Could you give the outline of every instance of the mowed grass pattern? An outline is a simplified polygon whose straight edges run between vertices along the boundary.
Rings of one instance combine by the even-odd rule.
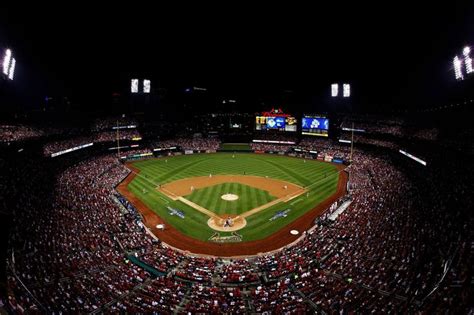
[[[280,202],[273,206],[247,218],[247,224],[245,228],[239,231],[245,241],[255,240],[267,237],[302,215],[336,192],[338,179],[338,170],[334,165],[315,160],[307,160],[275,155],[244,153],[218,153],[214,154],[205,154],[187,155],[138,161],[132,164],[142,171],[128,186],[129,190],[133,193],[167,222],[186,235],[205,241],[215,232],[207,224],[208,216],[194,209],[179,201],[174,201],[156,190],[158,185],[189,177],[206,176],[210,174],[235,175],[250,175],[274,178],[290,182],[304,187],[308,190],[308,194],[304,194],[286,203]],[[168,206],[182,210],[186,216],[185,220],[169,215]],[[288,217],[270,221],[268,220],[277,212],[291,207]],[[218,202],[212,196],[213,202]]]
[[[238,215],[276,199],[276,197],[272,196],[266,191],[262,190],[238,183],[224,183],[195,190],[190,194],[184,197],[187,199],[219,215],[228,214]],[[237,195],[240,199],[233,201],[227,201],[222,199],[221,196],[228,193]]]

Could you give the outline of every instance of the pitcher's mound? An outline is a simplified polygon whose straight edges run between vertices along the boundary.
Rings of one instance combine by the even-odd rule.
[[[240,198],[238,197],[240,196],[233,194],[225,194],[221,196],[221,199],[228,201],[234,201]]]
[[[226,232],[230,232],[239,230],[245,227],[247,223],[244,217],[238,216],[227,215],[223,215],[221,216],[217,216],[213,217],[208,220],[208,226],[217,231]]]

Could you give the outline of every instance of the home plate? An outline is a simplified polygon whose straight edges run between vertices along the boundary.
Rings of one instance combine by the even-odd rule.
[[[234,201],[240,198],[238,197],[240,196],[233,194],[225,194],[221,196],[221,199],[228,201]]]

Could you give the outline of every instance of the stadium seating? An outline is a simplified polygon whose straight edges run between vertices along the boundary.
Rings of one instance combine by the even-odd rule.
[[[14,221],[11,233],[8,284],[8,306],[16,312],[160,312],[225,313],[251,312],[300,313],[323,311],[329,313],[362,313],[463,311],[470,294],[459,295],[456,285],[463,286],[470,281],[466,262],[472,261],[472,244],[460,240],[459,231],[469,232],[465,211],[450,213],[449,208],[472,209],[472,197],[466,183],[472,174],[453,164],[447,169],[436,163],[431,171],[422,170],[382,145],[375,144],[376,149],[370,151],[356,148],[350,168],[349,198],[353,202],[334,222],[323,219],[297,244],[274,253],[243,259],[222,259],[191,256],[169,248],[146,232],[136,210],[113,189],[130,171],[112,155],[63,157],[52,163],[25,158],[23,167],[9,166],[8,177],[20,179],[9,187],[0,187],[11,193]],[[163,145],[178,145],[187,150],[216,150],[220,141],[206,138],[178,138],[159,142]],[[296,146],[347,157],[348,147],[326,140],[304,139]],[[131,255],[157,271],[158,276],[132,262]],[[449,271],[440,289],[430,294],[443,277],[445,263],[449,263]],[[49,146],[47,152],[57,151],[58,146]]]

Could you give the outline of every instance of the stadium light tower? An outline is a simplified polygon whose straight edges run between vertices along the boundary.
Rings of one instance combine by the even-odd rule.
[[[343,84],[343,97],[350,97],[351,91],[350,84]]]
[[[463,50],[464,60],[466,72],[467,74],[471,74],[473,71],[472,58],[471,60],[470,54],[471,50],[469,46],[466,46]]]
[[[131,82],[131,93],[138,93],[138,86],[139,80],[137,79],[132,79]]]
[[[462,63],[458,56],[455,56],[453,62],[454,70],[455,74],[455,78],[458,80],[463,80],[464,78],[462,71]]]
[[[337,97],[339,92],[338,89],[339,91],[339,85],[336,83],[335,83],[331,85],[331,96],[333,97]]]
[[[151,81],[147,79],[144,79],[143,82],[143,93],[148,93],[146,94],[150,93],[151,89]]]

